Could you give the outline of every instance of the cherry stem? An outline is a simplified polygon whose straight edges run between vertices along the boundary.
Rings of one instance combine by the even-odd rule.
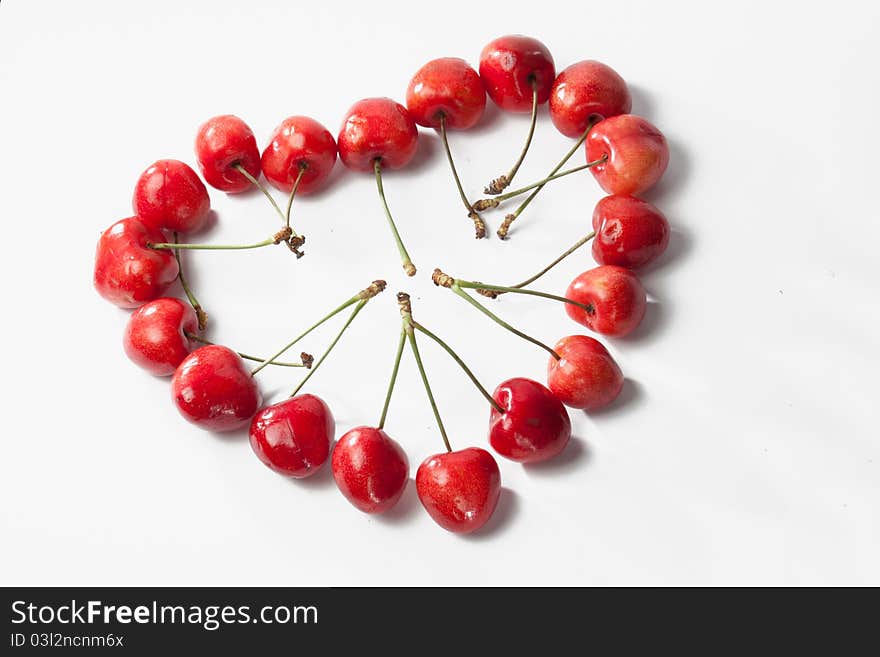
[[[457,354],[448,344],[426,328],[417,322],[413,322],[414,328],[428,336],[443,348],[463,370],[481,393],[491,405],[500,413],[506,413],[505,409],[498,403],[480,382],[470,369]]]
[[[289,397],[295,397],[297,393],[301,390],[328,356],[339,341],[344,333],[351,324],[362,309],[367,304],[368,299],[361,299],[357,304],[348,319],[325,351],[306,376],[294,390]]]
[[[401,330],[392,373],[385,399],[381,416],[379,421],[378,428],[383,429],[384,427],[391,399],[397,378],[403,350],[405,345],[406,337],[406,332]]]
[[[200,331],[205,331],[207,324],[207,315],[189,286],[183,270],[179,249],[175,249],[174,253],[179,269],[178,278],[188,300],[196,314],[198,323],[198,327]],[[179,242],[178,233],[174,230],[173,236],[175,244]]]
[[[261,362],[261,364],[252,370],[251,374],[255,375],[262,369],[276,358],[282,355],[300,341],[320,326],[330,319],[355,303],[359,300],[359,296],[354,296],[339,306],[313,325],[282,348],[269,358]]]
[[[506,238],[510,226],[520,215],[543,188],[543,184],[535,189],[516,209],[514,212],[507,215],[502,225],[498,230],[498,234],[502,239]],[[595,121],[591,120],[582,134],[577,141],[566,154],[551,171],[549,176],[556,174],[570,159],[581,146],[587,137],[591,128],[595,125]]]
[[[180,249],[189,250],[243,250],[254,249],[276,244],[275,237],[273,237],[256,243],[243,245],[221,245],[209,244],[187,243],[148,243],[147,246],[154,249],[172,249],[176,251]]]
[[[405,272],[408,276],[414,276],[416,272],[416,268],[412,262],[398,231],[387,203],[384,191],[381,172],[381,158],[374,159],[374,169],[378,192],[390,227],[399,252],[403,268]]]
[[[320,326],[350,306],[359,301],[366,301],[380,293],[385,289],[386,283],[382,280],[377,280],[340,305],[272,355],[253,370],[250,374],[255,375],[267,365],[283,354],[308,335]]]
[[[511,184],[526,156],[530,147],[533,137],[536,125],[538,105],[538,90],[536,81],[533,77],[531,80],[532,92],[532,103],[530,125],[526,140],[518,158],[507,174],[493,180],[491,184],[484,189],[484,193],[492,195],[496,195],[500,193]]]
[[[279,216],[282,222],[286,222],[286,218],[280,207],[265,185],[247,171],[240,163],[231,165],[253,185],[258,188],[269,201]],[[295,230],[292,234],[293,237],[297,237]]]
[[[285,226],[290,228],[291,208],[301,180],[308,166],[307,164],[301,163],[299,167],[299,171],[289,195],[285,216]],[[295,236],[294,232],[291,236]]]
[[[587,163],[549,176],[541,180],[509,192],[494,197],[488,200],[492,208],[495,207],[502,202],[523,194],[536,188],[540,188],[552,181],[595,166],[604,163],[607,159],[607,155],[603,155],[600,159]]]
[[[483,220],[468,199],[463,189],[453,158],[448,142],[446,127],[446,115],[441,113],[440,118],[440,132],[441,138],[454,179],[460,197],[468,213],[469,218],[473,221],[475,230],[475,238],[480,239],[486,237],[486,228]]]
[[[419,351],[414,328],[415,324],[412,318],[409,294],[399,292],[398,297],[402,319],[403,331],[407,336],[411,348],[436,421],[447,451],[453,452],[430,385]]]
[[[479,282],[467,281],[456,279],[456,285],[461,288],[468,289],[485,290],[495,292],[503,293],[507,292],[535,296],[549,299],[576,306],[591,314],[595,311],[592,305],[580,303],[569,298],[543,292],[515,287],[491,285]]]
[[[553,356],[557,360],[562,359],[554,350],[542,342],[520,331],[498,317],[482,304],[468,294],[459,286],[456,281],[451,287],[452,291],[504,328],[523,339],[542,348]]]
[[[533,276],[518,284],[510,287],[517,288],[523,288],[537,280],[566,258],[595,237],[595,231],[592,231],[579,240],[567,250],[548,265]]]
[[[284,367],[309,367],[312,359],[311,355],[303,352],[302,357],[302,362],[298,363],[276,361],[272,361],[266,364]],[[215,343],[202,337],[185,330],[184,334],[188,339],[204,345],[214,345]],[[236,352],[242,359],[259,362],[264,362],[264,358],[253,356],[240,352]]]

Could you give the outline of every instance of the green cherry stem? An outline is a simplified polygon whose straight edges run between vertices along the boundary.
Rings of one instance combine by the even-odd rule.
[[[513,213],[508,214],[497,232],[498,236],[505,240],[511,225],[528,206],[538,193],[543,189],[544,185],[540,185],[519,205]],[[595,121],[589,121],[585,130],[576,142],[566,154],[551,171],[549,176],[555,175],[569,160],[581,146],[586,139],[591,129],[595,125]]]
[[[374,159],[374,171],[379,195],[391,230],[399,252],[403,269],[408,276],[414,276],[416,272],[416,268],[412,262],[410,257],[403,243],[391,213],[385,196],[381,172],[381,158]]]
[[[450,276],[444,273],[439,269],[435,269],[432,276],[432,280],[436,285],[450,289],[457,295],[504,328],[521,338],[543,349],[549,353],[558,361],[561,357],[554,350],[542,342],[515,328],[497,316],[482,304],[468,294],[458,285],[458,281]]]
[[[450,168],[460,197],[468,213],[469,218],[473,221],[475,230],[475,238],[480,239],[486,237],[486,229],[484,221],[467,198],[460,180],[448,142],[446,126],[446,115],[441,113],[440,118],[440,132],[441,138]]]
[[[404,293],[399,293],[397,297],[401,312],[403,325],[403,329],[408,339],[412,351],[435,418],[444,443],[448,452],[453,452],[434,397],[432,391],[420,354],[415,334],[414,325],[412,318],[410,300],[409,294]]]
[[[484,189],[484,193],[492,195],[499,194],[510,185],[523,162],[530,147],[535,130],[538,106],[538,90],[536,81],[532,78],[531,82],[532,90],[532,103],[530,125],[525,143],[515,163],[507,173],[495,179]]]
[[[607,155],[603,155],[601,158],[566,170],[549,176],[543,179],[512,191],[487,199],[482,199],[473,205],[479,210],[496,207],[505,201],[530,191],[536,188],[540,188],[552,181],[593,167],[603,163],[607,160]]]
[[[267,359],[262,362],[251,372],[253,376],[271,362],[282,355],[300,341],[320,326],[341,312],[359,301],[371,298],[384,290],[386,281],[376,280],[369,286],[341,304],[298,336],[292,340]]]
[[[286,221],[285,215],[276,201],[266,186],[248,172],[240,163],[237,163],[232,166],[253,185],[258,188],[269,201],[283,223]],[[294,231],[293,235],[295,238],[296,234]]]
[[[498,403],[480,382],[470,369],[457,354],[448,344],[426,328],[417,322],[413,322],[413,327],[433,340],[443,348],[463,370],[480,392],[493,407],[500,413],[506,413],[505,409]]]
[[[231,245],[223,245],[191,243],[148,243],[147,246],[152,249],[193,250],[243,250],[254,249],[279,243],[284,240],[276,241],[276,237],[272,237],[262,241],[253,244]]]
[[[277,361],[273,361],[266,363],[272,365],[284,367],[303,367],[310,368],[313,359],[311,355],[304,352],[301,354],[302,361],[298,363]],[[188,339],[204,345],[214,345],[215,343],[190,332],[185,330],[184,334]],[[265,358],[253,356],[240,352],[236,352],[242,359],[259,362],[264,362]]]
[[[298,173],[288,198],[288,201],[285,214],[285,226],[290,229],[290,221],[292,205],[302,178],[308,167],[306,164],[300,164]],[[295,236],[295,232],[291,235]]]
[[[178,277],[182,288],[196,314],[198,323],[198,327],[200,331],[204,331],[207,325],[207,315],[200,304],[198,300],[192,291],[185,276],[180,256],[179,249],[175,248],[174,251],[175,258],[177,262],[179,270]],[[173,234],[174,242],[179,243],[178,233],[175,231]]]
[[[577,306],[589,313],[594,313],[594,308],[590,305],[581,303],[565,297],[539,291],[507,286],[500,286],[471,281],[464,281],[456,278],[455,284],[460,288],[465,289],[485,290],[492,292],[503,293],[507,292],[540,297],[557,301]]]
[[[531,277],[520,283],[511,287],[518,288],[523,288],[537,280],[566,258],[595,237],[595,231],[591,231],[548,265]]]
[[[368,299],[362,299],[357,304],[349,317],[336,336],[322,355],[310,370],[306,376],[294,390],[289,397],[295,397],[297,393],[301,390],[316,371],[328,356],[339,341],[344,333],[351,324],[362,309],[367,304]]]
[[[378,425],[379,430],[384,428],[391,399],[397,378],[403,350],[406,342],[406,332],[402,328],[400,335],[390,381],[388,387],[380,419]]]

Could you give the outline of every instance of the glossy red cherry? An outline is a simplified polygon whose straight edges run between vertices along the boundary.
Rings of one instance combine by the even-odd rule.
[[[501,488],[500,471],[496,461],[489,452],[480,448],[468,448],[462,450],[438,454],[427,458],[417,470],[416,486],[419,499],[430,516],[442,527],[451,532],[465,534],[478,530],[490,519],[497,505]]]
[[[598,264],[614,265],[635,269],[643,266],[655,260],[667,249],[670,233],[669,223],[663,214],[652,204],[632,196],[624,195],[611,195],[599,200],[593,214],[592,225],[596,234],[592,242],[592,254]]]
[[[415,122],[422,126],[436,129],[440,127],[440,119],[445,116],[446,128],[463,130],[473,127],[480,119],[485,109],[486,95],[482,80],[475,70],[466,62],[459,58],[440,58],[429,62],[416,72],[409,84],[406,96],[407,109]]]
[[[590,169],[600,186],[609,194],[638,195],[651,187],[661,178],[667,167],[669,159],[669,149],[665,138],[657,128],[643,118],[630,114],[624,114],[603,120],[591,130],[586,140],[587,161],[596,161],[607,155],[609,160]]]
[[[507,111],[523,113],[532,111],[533,83],[537,90],[537,103],[542,104],[547,102],[555,76],[555,67],[553,59],[547,47],[536,39],[520,35],[508,35],[497,38],[485,46],[480,56],[479,73],[489,97],[501,108]]]
[[[608,336],[621,337],[633,331],[643,319],[647,305],[646,292],[638,278],[631,270],[622,267],[610,265],[602,265],[584,272],[574,279],[568,288],[565,297],[592,307],[592,313],[572,304],[566,304],[565,308],[569,317],[594,331]]]
[[[166,159],[157,161],[145,170],[136,183],[132,203],[134,212],[143,223],[151,229],[184,232],[194,232],[204,227],[210,210],[210,201],[206,187],[194,170],[180,160]]]
[[[192,343],[185,333],[198,334],[198,320],[193,307],[177,298],[163,297],[146,303],[131,314],[124,333],[123,346],[126,354],[135,363],[155,376],[171,376],[182,361],[186,358],[197,343]]]
[[[356,102],[346,114],[337,140],[340,158],[347,167],[359,171],[374,172],[374,163],[377,159],[381,161],[382,168],[398,169],[406,165],[416,153],[418,132],[416,125],[406,108],[388,98],[370,98]]]
[[[251,183],[234,165],[241,165],[254,179],[260,175],[260,155],[253,132],[245,122],[233,115],[222,115],[211,118],[200,127],[196,137],[195,148],[202,175],[211,186],[229,193],[238,193],[250,189]]]
[[[624,378],[620,368],[602,344],[591,337],[580,335],[572,335],[561,339],[553,349],[560,357],[559,361],[551,355],[548,365],[548,386],[551,391],[561,402],[570,407],[585,410],[596,410],[612,402],[619,394],[623,386]]]
[[[563,404],[544,386],[537,382],[526,378],[513,378],[501,383],[494,391],[493,398],[506,410],[503,414],[493,407],[490,416],[489,439],[491,446],[501,455],[518,462],[529,463],[547,460],[559,454],[568,443],[571,436],[571,423]]]
[[[342,436],[335,446],[332,455],[332,469],[337,486],[345,497],[357,508],[366,513],[382,513],[395,505],[403,494],[409,475],[408,459],[402,448],[381,429],[363,426],[352,429]]]
[[[327,404],[316,395],[304,394],[261,409],[252,419],[249,433],[251,446],[259,459],[268,467],[278,473],[296,478],[304,478],[316,473],[327,460],[335,430],[335,421]]]
[[[303,116],[293,116],[283,120],[274,132],[267,147],[263,152],[261,161],[263,174],[272,185],[285,192],[290,192],[301,170],[304,170],[296,193],[307,195],[320,189],[326,181],[336,161],[337,151],[336,143],[331,133],[321,124],[313,119]]]
[[[178,276],[179,268],[171,250],[151,249],[147,244],[165,242],[166,238],[160,231],[149,229],[136,216],[118,221],[105,230],[97,244],[94,273],[94,286],[101,296],[118,306],[125,308],[134,308],[159,297]]]
[[[631,95],[623,78],[609,66],[595,60],[584,60],[571,65],[558,74],[552,86],[549,101],[549,111],[552,122],[561,133],[569,137],[580,137],[586,129],[591,119],[602,119],[629,113],[632,106]]]
[[[181,362],[174,374],[171,383],[172,397],[181,415],[190,422],[204,429],[218,432],[235,430],[246,426],[259,406],[261,398],[256,382],[239,355],[227,347],[219,345],[208,345],[195,350]]]

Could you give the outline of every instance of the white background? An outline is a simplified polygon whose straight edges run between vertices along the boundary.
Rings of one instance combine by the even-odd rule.
[[[3,258],[3,447],[0,462],[2,584],[184,585],[599,584],[880,584],[878,389],[878,83],[877,3],[657,3],[435,3],[59,2],[5,0],[0,7],[0,214],[6,234]],[[389,519],[364,516],[340,496],[327,469],[308,482],[287,481],[258,463],[243,435],[219,438],[184,423],[170,402],[167,380],[153,379],[125,359],[120,342],[127,314],[99,298],[90,285],[95,241],[105,226],[129,214],[134,180],[151,161],[168,156],[194,163],[192,143],[198,125],[213,114],[237,113],[253,127],[262,148],[275,125],[288,114],[310,114],[335,131],[352,101],[381,94],[402,99],[411,74],[432,57],[461,56],[475,64],[484,42],[511,31],[538,36],[550,47],[559,69],[582,58],[600,58],[630,82],[636,111],[661,127],[672,145],[670,170],[648,198],[664,209],[675,231],[668,254],[643,277],[654,302],[636,336],[608,344],[629,380],[621,401],[594,417],[572,412],[575,440],[557,462],[532,469],[501,461],[505,493],[488,529],[468,539],[445,533],[420,509],[413,485]],[[509,242],[473,240],[435,134],[423,131],[416,163],[385,181],[389,200],[421,274],[413,281],[402,276],[370,176],[337,169],[328,192],[295,205],[295,225],[308,236],[307,257],[297,262],[283,247],[238,253],[196,253],[187,261],[195,289],[213,320],[210,337],[241,350],[266,353],[374,278],[387,278],[390,290],[369,305],[309,387],[334,409],[339,431],[378,419],[399,327],[394,292],[412,291],[416,317],[454,345],[490,388],[511,375],[544,379],[545,355],[498,328],[428,278],[434,265],[461,277],[509,284],[533,272],[586,232],[599,189],[587,173],[560,181],[525,212]],[[480,128],[451,137],[470,194],[510,164],[525,134],[528,117],[503,115],[491,106]],[[486,445],[487,406],[445,354],[423,340],[423,351],[454,446]],[[411,358],[406,358],[387,428],[410,455],[411,467],[443,448]],[[276,220],[262,196],[233,197],[211,190],[217,223],[204,240],[257,241],[275,230]],[[492,308],[548,343],[579,330],[553,301],[505,297]],[[519,175],[522,183],[539,178],[572,143],[554,130],[543,107],[534,147]],[[277,368],[259,376],[266,400],[280,401],[298,383],[299,373]],[[593,260],[584,249],[538,287],[558,292]],[[303,345],[319,354],[336,325]],[[495,228],[504,213],[486,213]]]

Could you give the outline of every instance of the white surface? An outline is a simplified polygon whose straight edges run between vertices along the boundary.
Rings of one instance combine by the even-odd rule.
[[[880,466],[877,424],[878,307],[877,116],[878,5],[865,2],[790,8],[768,3],[571,3],[567,9],[508,2],[508,10],[447,1],[432,15],[430,3],[237,3],[5,2],[0,6],[1,176],[0,213],[8,236],[3,258],[4,436],[0,473],[3,584],[880,584],[878,517]],[[191,141],[201,120],[228,111],[246,118],[262,144],[284,116],[307,113],[335,131],[352,101],[372,94],[402,98],[411,73],[434,56],[464,56],[474,64],[485,41],[509,31],[530,33],[547,42],[560,69],[578,59],[597,58],[615,67],[632,85],[635,111],[655,122],[671,140],[672,160],[666,179],[651,195],[675,226],[669,255],[643,279],[655,302],[637,337],[610,343],[630,382],[623,402],[592,418],[573,412],[575,442],[557,463],[536,469],[501,461],[505,497],[490,531],[469,539],[446,534],[421,511],[411,486],[392,520],[362,516],[338,494],[327,471],[309,482],[289,482],[258,463],[244,438],[216,438],[184,423],[170,403],[167,381],[149,377],[126,360],[119,341],[127,315],[99,298],[91,286],[93,249],[101,229],[129,213],[134,180],[156,158],[176,157],[194,164]],[[411,290],[417,318],[454,344],[489,387],[512,374],[543,379],[544,354],[498,328],[428,279],[434,265],[463,277],[509,283],[529,274],[585,233],[599,189],[588,175],[561,181],[523,215],[510,242],[473,240],[434,134],[423,133],[417,164],[385,181],[391,205],[421,273],[415,281],[404,279],[370,177],[339,170],[328,193],[296,204],[295,224],[308,235],[307,257],[297,262],[282,248],[242,253],[200,253],[189,259],[192,282],[214,321],[210,336],[240,349],[265,352],[378,276],[389,280],[389,291],[369,305],[309,388],[330,402],[340,429],[377,420],[397,338],[396,290]],[[524,136],[528,117],[502,116],[492,107],[480,129],[451,140],[470,193],[509,164]],[[430,375],[455,446],[485,445],[486,406],[451,360],[423,340]],[[412,467],[442,447],[411,358],[406,359],[387,428],[408,450]],[[275,228],[274,216],[259,194],[233,199],[211,190],[219,221],[206,240],[258,240]],[[507,297],[494,306],[501,315],[549,342],[579,330],[553,302]],[[542,110],[538,136],[518,180],[536,180],[568,147]],[[593,261],[585,250],[545,279],[540,287],[558,291]],[[280,401],[299,376],[277,368],[261,378],[266,399]],[[318,354],[335,327],[304,345]],[[496,228],[503,212],[485,215]]]

